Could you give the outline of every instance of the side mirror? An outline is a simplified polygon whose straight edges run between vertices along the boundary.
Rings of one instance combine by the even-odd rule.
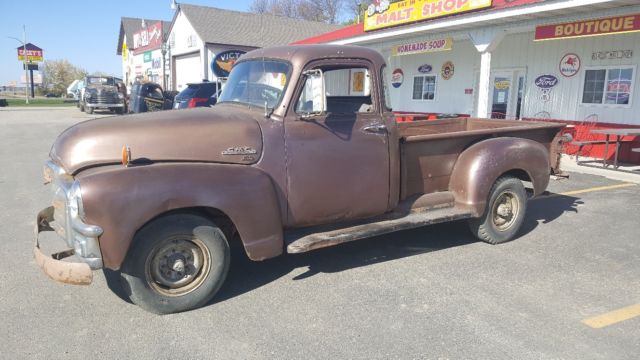
[[[304,71],[303,74],[305,77],[305,85],[303,89],[296,108],[298,113],[300,113],[303,118],[305,118],[324,113],[326,110],[326,98],[324,77],[322,70],[318,69]]]

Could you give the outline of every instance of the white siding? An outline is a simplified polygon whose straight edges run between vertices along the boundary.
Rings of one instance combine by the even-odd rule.
[[[465,94],[465,89],[473,89],[475,81],[473,70],[479,66],[479,54],[468,40],[453,41],[453,50],[433,53],[387,57],[389,75],[398,68],[404,72],[404,81],[398,89],[390,85],[392,107],[394,111],[409,112],[438,113],[456,113],[471,114],[473,110],[474,98],[475,94]],[[414,76],[425,75],[418,71],[418,67],[424,64],[431,65],[433,69],[429,75],[436,75],[436,95],[434,100],[412,100]],[[448,61],[452,61],[455,67],[454,75],[448,80],[444,80],[441,75],[442,65]],[[391,44],[382,48],[383,53],[386,53]]]
[[[537,42],[533,41],[533,33],[508,35],[495,51],[492,58],[492,70],[519,67],[527,68],[527,82],[523,112],[524,117],[547,117],[556,119],[581,121],[588,117],[602,122],[640,125],[640,89],[636,86],[638,77],[636,73],[631,106],[581,105],[585,68],[597,66],[630,66],[637,67],[640,57],[640,37],[637,33]],[[559,74],[559,62],[566,53],[576,53],[581,59],[581,68],[577,74],[568,78]],[[534,84],[535,77],[545,74],[555,75],[560,80],[551,92],[549,101],[540,101],[540,91]],[[633,50],[633,57],[629,59],[603,60],[592,60],[592,52],[611,50]]]

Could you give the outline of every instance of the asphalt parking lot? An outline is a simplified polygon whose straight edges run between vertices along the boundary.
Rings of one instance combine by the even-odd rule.
[[[110,293],[101,272],[88,288],[61,284],[49,280],[36,265],[32,255],[34,217],[37,211],[49,205],[52,196],[42,182],[41,167],[56,136],[67,126],[90,117],[73,108],[11,109],[0,109],[0,220],[3,226],[0,230],[0,298],[2,358],[81,359],[107,358],[164,359],[501,359],[637,359],[640,352],[640,248],[639,233],[640,185],[572,172],[569,179],[552,181],[548,195],[530,202],[522,236],[511,242],[493,247],[475,240],[461,222],[426,227],[295,256],[285,256],[264,262],[251,262],[240,256],[234,256],[227,281],[212,303],[198,310],[166,316],[152,315]]]

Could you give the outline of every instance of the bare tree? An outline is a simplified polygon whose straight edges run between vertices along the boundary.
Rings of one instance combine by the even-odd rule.
[[[254,0],[250,7],[250,11],[257,13],[263,13],[299,19],[331,23],[338,23],[338,15],[346,0],[258,0]]]
[[[81,79],[88,73],[83,69],[75,66],[65,59],[60,60],[48,60],[43,63],[43,87],[51,92],[59,95],[63,95],[66,93],[66,89],[74,79]]]

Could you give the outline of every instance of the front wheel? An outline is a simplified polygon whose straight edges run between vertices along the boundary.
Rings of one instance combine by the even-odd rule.
[[[469,220],[468,224],[472,233],[481,240],[491,244],[497,244],[506,242],[513,239],[517,234],[523,223],[526,210],[527,196],[524,186],[520,180],[513,177],[505,176],[499,178],[493,185],[485,211],[482,217]]]
[[[224,281],[229,268],[230,256],[229,246],[223,232],[210,221],[200,216],[188,214],[175,214],[162,217],[145,226],[134,236],[134,242],[123,267],[122,276],[130,291],[129,297],[132,302],[148,311],[159,314],[169,314],[193,309],[204,305],[215,295]]]
[[[94,108],[92,107],[85,107],[85,110],[87,114],[93,114],[94,110]]]

